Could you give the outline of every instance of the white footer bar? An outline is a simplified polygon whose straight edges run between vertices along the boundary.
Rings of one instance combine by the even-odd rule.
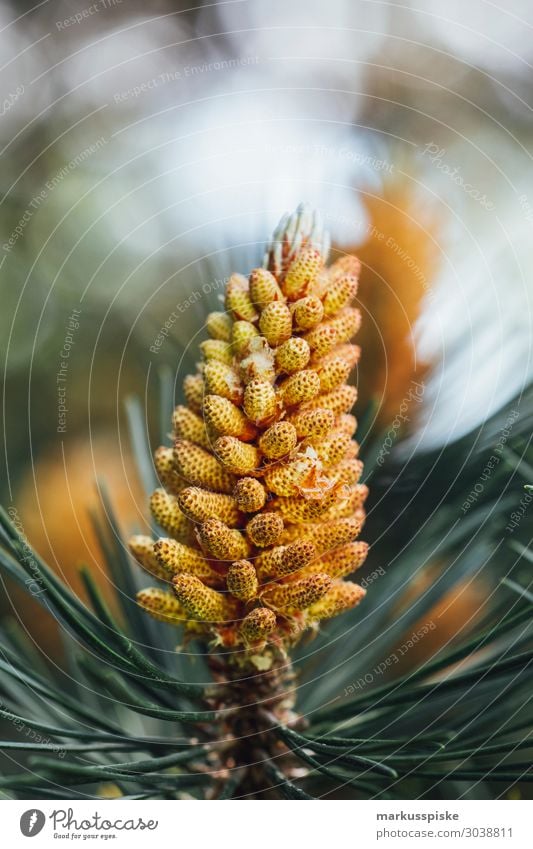
[[[372,846],[417,849],[438,849],[442,847],[486,847],[506,849],[529,849],[533,848],[532,802],[526,801],[330,801],[228,801],[224,802],[168,801],[86,801],[6,800],[1,803],[2,845],[8,847],[31,846],[35,849],[68,844],[126,847],[167,847],[194,849],[271,849],[275,846],[314,849],[365,849]]]

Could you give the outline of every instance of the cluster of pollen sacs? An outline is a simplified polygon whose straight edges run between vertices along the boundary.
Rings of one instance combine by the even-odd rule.
[[[129,548],[141,567],[169,586],[147,588],[138,593],[138,604],[156,619],[184,627],[185,635],[206,641],[212,650],[225,650],[238,661],[276,655],[297,641],[304,630],[358,605],[366,591],[346,578],[364,563],[368,544],[357,540],[365,517],[366,486],[359,483],[362,467],[355,439],[356,421],[351,412],[357,390],[346,382],[361,353],[351,341],[360,324],[360,311],[351,305],[357,289],[359,260],[347,255],[326,268],[321,250],[306,241],[282,262],[253,270],[248,278],[234,273],[226,286],[224,309],[207,317],[208,340],[201,343],[202,360],[195,375],[186,376],[183,387],[186,404],[178,406],[173,413],[173,447],[159,447],[154,460],[162,486],[151,495],[151,514],[166,536],[155,541],[147,536],[132,537]]]

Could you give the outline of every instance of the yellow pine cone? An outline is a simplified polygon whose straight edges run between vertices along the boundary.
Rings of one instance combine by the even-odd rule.
[[[330,552],[338,546],[355,540],[360,532],[361,526],[361,519],[352,516],[352,517],[305,526],[298,532],[305,533],[306,538],[315,546],[316,552],[320,554]]]
[[[218,492],[231,493],[235,483],[235,479],[233,475],[221,466],[216,457],[208,451],[186,440],[178,439],[174,444],[174,460],[178,473],[190,484],[213,490]]]
[[[255,561],[255,567],[261,579],[270,577],[275,578],[283,577],[304,567],[315,557],[316,549],[312,542],[306,539],[301,539],[287,545],[276,546],[260,554]]]
[[[353,406],[357,397],[357,389],[352,386],[344,385],[327,393],[321,394],[312,400],[302,405],[301,412],[306,412],[321,409],[331,410],[335,416],[348,412]]]
[[[259,322],[259,327],[262,334],[271,346],[276,347],[286,341],[291,337],[292,325],[292,318],[290,310],[284,303],[277,301],[273,301],[261,311]]]
[[[225,304],[227,311],[231,313],[235,319],[253,322],[257,319],[258,315],[250,296],[248,280],[243,275],[237,274],[232,274],[226,287]]]
[[[283,292],[289,300],[295,300],[307,293],[311,284],[316,278],[323,265],[323,259],[320,251],[312,247],[306,247],[295,258],[289,267],[283,283]]]
[[[273,301],[284,300],[282,292],[273,274],[264,268],[257,268],[252,271],[249,278],[249,285],[250,295],[253,305],[262,310]]]
[[[135,535],[129,539],[128,546],[131,553],[137,562],[145,571],[162,580],[168,580],[169,576],[167,572],[159,563],[155,555],[153,547],[153,539],[145,535]]]
[[[183,624],[188,618],[186,610],[171,593],[158,588],[151,587],[142,590],[137,593],[137,601],[140,606],[154,618],[158,620],[175,624]]]
[[[322,301],[315,295],[310,295],[297,301],[293,304],[293,316],[296,328],[299,330],[308,330],[315,327],[322,321],[324,314],[324,307]]]
[[[277,348],[275,355],[275,363],[279,373],[285,372],[290,374],[305,367],[309,361],[311,355],[311,351],[307,342],[301,337],[295,337],[293,336]]]
[[[295,427],[290,422],[282,421],[273,425],[264,432],[259,440],[259,447],[261,451],[268,459],[275,460],[279,459],[290,453],[296,447],[297,441],[297,433]]]
[[[363,472],[363,463],[359,460],[355,458],[349,458],[347,457],[338,464],[335,468],[335,475],[340,482],[350,486],[357,484]]]
[[[336,277],[330,284],[324,296],[323,301],[324,314],[327,316],[334,315],[354,298],[357,292],[358,284],[358,280],[357,276],[347,275]]]
[[[337,335],[337,344],[349,342],[361,326],[361,312],[356,308],[346,307],[340,311],[336,318],[330,319],[330,324],[335,328]]]
[[[166,531],[173,537],[177,539],[186,540],[190,534],[190,527],[186,517],[182,512],[176,497],[166,492],[165,489],[160,488],[155,490],[152,494],[150,500],[150,507],[153,517],[158,525]]]
[[[358,309],[348,307],[342,310],[340,314],[336,317],[323,322],[312,330],[305,334],[304,338],[308,343],[312,352],[313,356],[322,356],[341,343],[348,342],[358,330],[361,322],[361,315]]]
[[[221,593],[204,585],[201,580],[196,577],[185,574],[180,574],[173,577],[172,584],[176,597],[189,616],[203,622],[223,622],[234,618],[236,609],[229,598]]]
[[[264,479],[269,490],[279,496],[290,496],[300,494],[310,482],[314,481],[315,475],[317,468],[317,462],[316,458],[301,454],[289,461],[284,463],[280,463],[268,469],[265,474]]]
[[[298,413],[293,417],[292,422],[298,437],[304,438],[312,444],[319,442],[325,438],[332,429],[335,422],[335,416],[331,409],[319,409]]]
[[[226,578],[227,587],[230,593],[236,598],[243,602],[247,602],[256,597],[258,590],[258,580],[256,571],[253,565],[247,560],[243,560],[232,563],[228,570]]]
[[[273,611],[265,607],[257,607],[245,616],[242,622],[240,630],[244,638],[247,643],[254,643],[265,640],[276,628],[277,621],[276,616]]]
[[[347,450],[346,449],[345,459],[353,459],[359,456],[360,447],[357,441],[352,439],[349,443]],[[339,432],[346,432],[344,429]]]
[[[161,445],[154,453],[154,463],[157,475],[160,481],[166,488],[169,493],[175,495],[180,492],[183,487],[186,486],[186,482],[178,473],[175,466],[173,453],[172,449]]]
[[[332,486],[329,490],[323,497],[316,499],[311,499],[301,496],[280,497],[276,499],[272,503],[273,508],[280,512],[285,521],[294,523],[309,522],[317,519],[338,504],[338,492],[336,487]]]
[[[320,560],[320,570],[330,575],[332,578],[339,579],[348,575],[360,568],[365,561],[369,547],[367,543],[359,541],[360,542],[352,542],[338,548],[335,551],[323,556]]]
[[[302,611],[319,601],[328,591],[333,583],[331,577],[324,573],[318,573],[308,577],[288,583],[271,585],[263,594],[263,600],[280,611]]]
[[[208,315],[206,323],[207,330],[211,338],[228,342],[231,340],[233,322],[230,316],[224,312],[213,312]]]
[[[357,518],[358,509],[362,507],[367,499],[369,490],[367,486],[363,484],[355,484],[355,486],[339,488],[339,497],[336,503],[329,508],[323,515],[323,520],[347,518]]]
[[[350,276],[358,279],[360,274],[361,264],[360,260],[356,256],[350,255],[346,255],[336,260],[329,268],[329,279],[332,285],[341,278],[345,276]]]
[[[359,361],[361,354],[361,349],[359,345],[348,343],[344,343],[336,346],[326,355],[320,360],[321,364],[325,365],[332,359],[341,358],[352,370]]]
[[[303,629],[355,606],[365,593],[356,585],[343,580],[363,564],[369,546],[357,539],[365,520],[364,503],[369,490],[359,482],[364,469],[354,437],[357,423],[351,412],[358,391],[348,383],[350,372],[359,361],[360,349],[351,339],[360,326],[360,311],[354,306],[360,263],[353,257],[343,257],[327,268],[329,241],[317,215],[302,207],[281,223],[267,251],[263,268],[255,268],[248,277],[233,273],[226,288],[224,310],[208,314],[206,323],[208,338],[199,345],[202,357],[197,373],[184,378],[182,403],[175,408],[172,419],[174,446],[158,448],[154,462],[163,487],[154,492],[149,503],[154,517],[167,536],[153,543],[149,536],[132,537],[129,550],[143,569],[161,580],[172,583],[174,595],[150,588],[139,595],[139,604],[154,616],[176,624],[183,621],[186,632],[200,637],[211,651],[230,648],[225,660],[236,665],[254,664],[263,651],[270,659],[296,643]]]
[[[161,568],[166,574],[167,581],[171,579],[175,574],[187,573],[195,576],[207,584],[217,586],[221,584],[221,575],[214,570],[200,551],[189,546],[178,542],[172,539],[160,538],[153,546],[154,554]]]
[[[180,508],[185,515],[193,522],[202,523],[211,518],[219,518],[226,524],[231,527],[237,526],[242,518],[242,514],[233,495],[218,493],[197,487],[185,487],[177,497]]]
[[[202,408],[204,393],[204,382],[201,375],[189,375],[184,380],[183,385],[183,389],[186,401],[191,409],[196,412],[201,412]]]
[[[213,518],[206,521],[196,531],[198,539],[203,549],[210,555],[218,560],[231,561],[246,559],[251,550],[246,537],[237,530],[230,528],[218,519]]]
[[[172,426],[174,438],[182,438],[201,446],[205,448],[209,448],[209,441],[204,421],[201,415],[199,415],[185,406],[180,405],[175,408],[172,418]]]
[[[280,384],[279,389],[283,402],[286,407],[291,407],[302,402],[308,401],[315,397],[320,391],[320,379],[316,371],[309,370],[302,370],[289,377]]]
[[[243,392],[243,388],[238,374],[232,366],[216,360],[211,360],[206,363],[203,368],[203,376],[205,387],[205,393],[219,395],[235,403],[239,403],[242,399]]]
[[[330,323],[322,323],[309,332],[303,337],[310,349],[313,361],[318,361],[326,354],[334,349],[338,342],[337,331],[334,325]]]
[[[248,321],[240,320],[234,322],[231,329],[231,347],[234,355],[240,356],[243,355],[252,339],[257,338],[259,334],[259,332],[253,323]]]
[[[338,614],[356,606],[366,596],[366,592],[360,585],[344,581],[342,582],[336,582],[322,598],[310,606],[307,611],[307,615],[310,620],[320,620],[330,618]]]
[[[220,463],[232,473],[240,475],[246,475],[252,472],[258,468],[260,464],[261,454],[258,448],[251,444],[243,442],[232,436],[224,436],[217,439],[213,447],[216,456]]]
[[[233,357],[230,344],[222,340],[209,339],[200,344],[200,349],[206,361],[217,360],[229,365],[232,364]]]
[[[348,377],[351,370],[350,363],[345,360],[342,356],[332,357],[322,365],[316,369],[319,381],[320,392],[329,392],[345,382]]]
[[[249,477],[242,477],[237,482],[233,491],[233,495],[239,509],[245,513],[255,512],[261,510],[264,506],[266,502],[267,494],[264,487],[257,479]]]
[[[346,413],[339,416],[336,421],[336,430],[339,432],[346,433],[352,437],[357,429],[357,422],[356,418],[352,415]],[[354,446],[358,444],[354,442]]]
[[[283,518],[275,513],[260,513],[250,520],[246,526],[246,531],[251,542],[259,548],[263,548],[277,544],[281,538],[284,528]]]
[[[242,410],[226,398],[216,395],[206,395],[203,402],[203,412],[206,425],[213,431],[219,435],[233,436],[245,441],[250,441],[256,436],[257,430],[250,422]],[[176,434],[186,438],[185,434]]]
[[[246,387],[244,394],[244,411],[248,417],[255,425],[262,426],[269,423],[275,417],[278,410],[278,402],[275,390],[269,381],[254,379]]]
[[[298,573],[298,577],[305,577],[318,571],[327,574],[334,579],[338,579],[346,577],[361,567],[365,561],[368,551],[368,543],[358,541],[345,544],[322,556],[314,563],[301,569]]]
[[[320,443],[316,448],[317,455],[325,467],[335,466],[343,459],[348,449],[351,440],[347,434],[333,432]]]

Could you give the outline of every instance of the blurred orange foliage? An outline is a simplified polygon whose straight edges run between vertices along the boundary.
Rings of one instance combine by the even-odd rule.
[[[360,410],[373,399],[378,403],[377,424],[383,426],[389,424],[397,414],[412,382],[423,383],[429,364],[420,362],[416,352],[415,337],[415,324],[421,313],[424,297],[435,275],[439,254],[438,221],[434,212],[421,210],[416,194],[416,185],[396,177],[386,183],[381,196],[365,194],[363,200],[369,220],[366,239],[362,244],[345,248],[347,253],[356,252],[362,264],[358,301],[363,311],[363,321],[357,340],[364,354],[358,377]]]

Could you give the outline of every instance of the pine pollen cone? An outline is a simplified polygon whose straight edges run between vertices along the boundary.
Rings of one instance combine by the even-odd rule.
[[[158,448],[154,459],[161,485],[149,499],[152,516],[160,530],[158,538],[138,535],[129,540],[130,552],[142,568],[163,585],[138,592],[139,607],[155,618],[183,629],[186,639],[201,639],[211,651],[224,651],[236,665],[255,664],[266,669],[270,658],[282,657],[307,629],[316,630],[320,622],[354,608],[366,595],[362,587],[345,579],[363,564],[369,546],[357,539],[364,522],[367,487],[359,482],[364,469],[354,437],[357,424],[351,412],[358,391],[348,381],[361,352],[352,341],[362,318],[355,304],[360,264],[355,257],[344,257],[328,266],[328,235],[300,211],[282,222],[265,254],[264,267],[253,269],[248,277],[234,273],[227,283],[223,310],[206,316],[207,338],[200,344],[197,371],[183,380],[183,396],[172,417],[173,445]]]

